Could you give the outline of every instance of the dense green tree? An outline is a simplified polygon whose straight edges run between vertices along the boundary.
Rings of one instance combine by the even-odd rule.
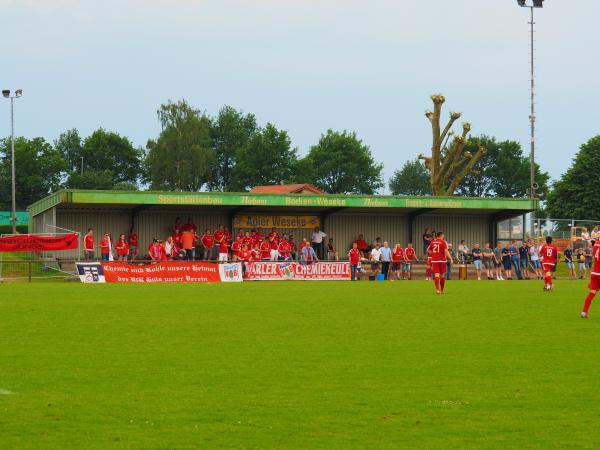
[[[310,179],[304,180],[312,183],[324,191],[330,193],[367,194],[373,194],[384,185],[382,175],[383,165],[376,163],[368,146],[358,139],[355,132],[336,132],[330,129],[322,135],[317,145],[312,146],[303,164],[311,167]]]
[[[265,127],[252,135],[245,146],[239,149],[231,175],[230,188],[235,191],[244,191],[258,185],[268,185],[289,182],[293,178],[297,162],[297,150],[291,147],[291,140],[286,130],[279,130],[272,124],[268,123]]]
[[[486,154],[475,164],[473,172],[466,176],[455,192],[459,195],[471,196],[527,197],[530,184],[530,161],[528,155],[524,155],[520,144],[514,141],[508,140],[498,142],[495,138],[486,136],[471,137],[465,146],[465,151],[473,152],[482,147],[486,147]],[[535,169],[536,181],[539,185],[538,194],[545,195],[548,191],[549,173],[544,173],[536,163]]]
[[[108,170],[84,170],[83,172],[77,171],[72,172],[68,177],[66,181],[65,186],[70,189],[83,189],[106,190],[113,189],[115,185],[112,178],[113,174],[112,171],[107,169]]]
[[[61,173],[66,169],[66,165],[59,152],[49,143],[40,137],[29,139],[19,137],[15,139],[16,195],[17,208],[21,210],[60,188]],[[10,138],[0,140],[0,208],[6,210],[11,209],[12,201],[11,142]]]
[[[245,114],[229,106],[224,106],[219,112],[217,117],[212,120],[210,134],[212,141],[212,145],[215,153],[216,161],[213,172],[213,178],[209,183],[210,190],[231,191],[231,178],[232,172],[237,160],[237,154],[245,148],[249,140],[257,131],[256,117],[252,114]]]
[[[600,172],[600,135],[594,137],[580,147],[580,151],[576,155],[571,166],[554,185],[554,189],[547,195],[547,211],[549,216],[555,219],[563,218],[600,221],[600,210],[598,206],[598,198],[600,198],[600,185],[593,181],[593,174]]]
[[[156,140],[149,140],[147,144],[147,151],[144,163],[145,169],[145,178],[150,184],[151,189],[183,191],[200,191],[212,178],[212,172],[215,168],[216,160],[210,137],[211,120],[198,110],[190,106],[184,99],[176,103],[170,102],[162,105],[158,111],[158,115],[162,128],[160,135]]]
[[[82,161],[81,158],[84,157],[83,150],[83,142],[77,129],[72,129],[62,133],[54,143],[55,148],[59,151],[61,156],[66,163],[67,170],[68,174],[79,171],[81,172]]]
[[[401,169],[395,171],[389,182],[389,187],[392,195],[399,195],[416,196],[431,195],[431,185],[429,172],[419,158],[413,161],[407,161]]]
[[[66,164],[67,169],[65,185],[70,188],[91,189],[111,189],[119,183],[131,183],[136,184],[141,174],[141,159],[142,151],[134,147],[129,139],[114,132],[110,132],[100,128],[83,140],[75,128],[60,135],[55,142],[56,147]]]

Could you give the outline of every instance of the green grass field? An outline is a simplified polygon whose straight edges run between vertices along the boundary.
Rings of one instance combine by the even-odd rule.
[[[83,285],[76,283],[0,284],[0,448],[163,448],[544,448],[596,448],[600,439],[600,348],[600,303],[592,306],[590,321],[577,318],[586,292],[585,282],[559,281],[554,293],[543,293],[540,282],[448,282],[446,296],[434,296],[432,283],[418,282],[278,282],[196,285]]]

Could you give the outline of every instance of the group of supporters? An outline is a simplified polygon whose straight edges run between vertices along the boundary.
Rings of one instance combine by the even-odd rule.
[[[351,280],[368,279],[375,279],[380,273],[385,280],[389,280],[412,279],[412,263],[418,259],[412,243],[407,244],[406,248],[396,243],[392,249],[387,241],[383,241],[379,236],[370,247],[365,240],[361,233],[353,243],[348,253],[348,259],[350,263],[351,273]]]
[[[223,224],[219,224],[216,230],[205,229],[203,234],[198,233],[198,228],[190,217],[184,225],[178,217],[172,226],[170,236],[164,240],[154,238],[145,253],[141,254],[138,235],[133,228],[128,235],[121,234],[116,242],[113,242],[109,233],[104,233],[99,243],[101,259],[107,261],[113,259],[124,261],[142,259],[158,261],[171,260],[216,260],[220,262],[233,261],[258,261],[262,260],[275,261],[298,260],[309,264],[326,258],[336,260],[340,257],[331,238],[326,247],[324,239],[327,235],[316,226],[313,230],[310,243],[305,237],[298,245],[293,236],[286,233],[279,233],[274,226],[268,234],[263,233],[262,229],[240,230],[234,239],[232,232]],[[84,251],[86,260],[95,260],[94,230],[89,228],[84,239]]]

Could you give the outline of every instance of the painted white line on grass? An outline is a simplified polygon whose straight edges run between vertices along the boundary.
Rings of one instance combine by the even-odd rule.
[[[0,395],[14,395],[14,392],[10,391],[11,390],[0,389]]]

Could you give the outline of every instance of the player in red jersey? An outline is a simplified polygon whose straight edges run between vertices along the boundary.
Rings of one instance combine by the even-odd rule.
[[[447,270],[447,260],[451,258],[446,241],[445,242],[443,232],[438,232],[435,239],[429,245],[427,252],[431,258],[431,269],[433,273],[435,284],[437,294],[444,294],[445,278]]]
[[[600,290],[600,241],[596,240],[592,249],[593,265],[590,280],[588,287],[589,291],[588,295],[585,300],[584,308],[581,314],[581,318],[588,318],[589,310],[592,302],[598,290]]]
[[[544,290],[549,291],[553,290],[553,284],[552,273],[554,269],[557,259],[558,253],[558,249],[552,244],[552,240],[553,240],[551,236],[546,236],[546,244],[541,248],[540,252],[540,256],[542,260],[542,266],[544,273]]]

